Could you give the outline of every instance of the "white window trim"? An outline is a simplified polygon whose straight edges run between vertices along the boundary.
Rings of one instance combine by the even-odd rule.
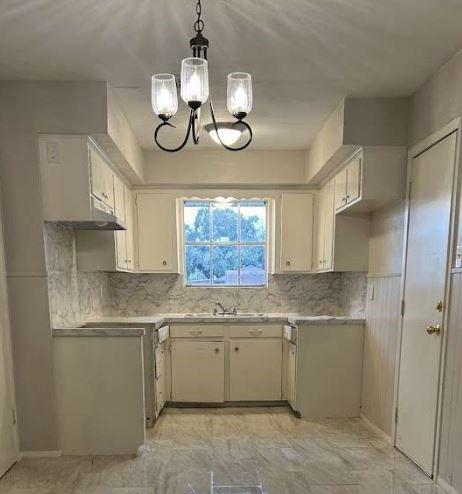
[[[181,247],[179,250],[181,273],[183,277],[183,287],[188,288],[207,289],[268,289],[269,274],[273,272],[274,256],[275,224],[275,199],[272,197],[230,197],[229,200],[240,201],[266,201],[266,227],[265,258],[265,272],[266,270],[265,284],[259,285],[188,285],[186,279],[186,264],[184,230],[184,203],[188,201],[216,201],[221,197],[195,197],[181,197],[177,199],[178,227],[178,237]]]

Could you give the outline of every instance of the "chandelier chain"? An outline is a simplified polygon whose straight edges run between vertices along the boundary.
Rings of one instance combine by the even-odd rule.
[[[205,26],[204,22],[201,18],[202,10],[201,0],[197,0],[196,9],[197,19],[194,24],[194,28],[197,34],[201,34]]]

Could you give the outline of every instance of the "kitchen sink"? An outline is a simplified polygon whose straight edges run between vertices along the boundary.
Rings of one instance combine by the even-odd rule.
[[[199,318],[202,317],[206,318],[210,317],[217,318],[225,318],[248,317],[263,317],[267,314],[261,313],[246,313],[228,314],[224,314],[202,313],[186,313],[188,314],[184,314],[184,316],[189,317],[195,317]]]

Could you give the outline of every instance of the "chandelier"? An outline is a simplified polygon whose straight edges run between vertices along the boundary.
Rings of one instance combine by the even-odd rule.
[[[171,74],[157,74],[152,76],[151,97],[153,111],[161,121],[154,132],[154,139],[159,148],[168,152],[175,152],[184,148],[191,137],[196,146],[199,142],[199,137],[201,114],[201,109],[209,98],[209,105],[212,122],[204,127],[214,141],[230,151],[239,151],[244,149],[252,142],[253,134],[250,125],[244,121],[252,108],[252,83],[250,74],[241,72],[229,73],[227,80],[227,107],[229,112],[237,120],[229,122],[217,122],[215,115],[212,101],[209,97],[209,86],[207,53],[209,46],[209,40],[202,35],[205,25],[201,17],[201,0],[197,0],[196,9],[197,18],[194,24],[195,36],[190,41],[193,56],[182,61],[181,68],[181,80],[179,84],[181,97],[189,108],[189,119],[185,136],[183,141],[177,148],[167,148],[159,142],[159,133],[163,127],[174,127],[169,120],[175,115],[178,109],[177,82],[175,75]],[[231,147],[246,130],[248,134],[247,142],[238,147]]]

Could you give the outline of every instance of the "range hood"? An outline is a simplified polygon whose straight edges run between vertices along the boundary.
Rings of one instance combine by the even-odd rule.
[[[92,195],[90,198],[91,203],[89,219],[84,220],[72,220],[60,221],[60,223],[78,230],[125,230],[126,226],[115,216],[110,208],[98,199]]]

